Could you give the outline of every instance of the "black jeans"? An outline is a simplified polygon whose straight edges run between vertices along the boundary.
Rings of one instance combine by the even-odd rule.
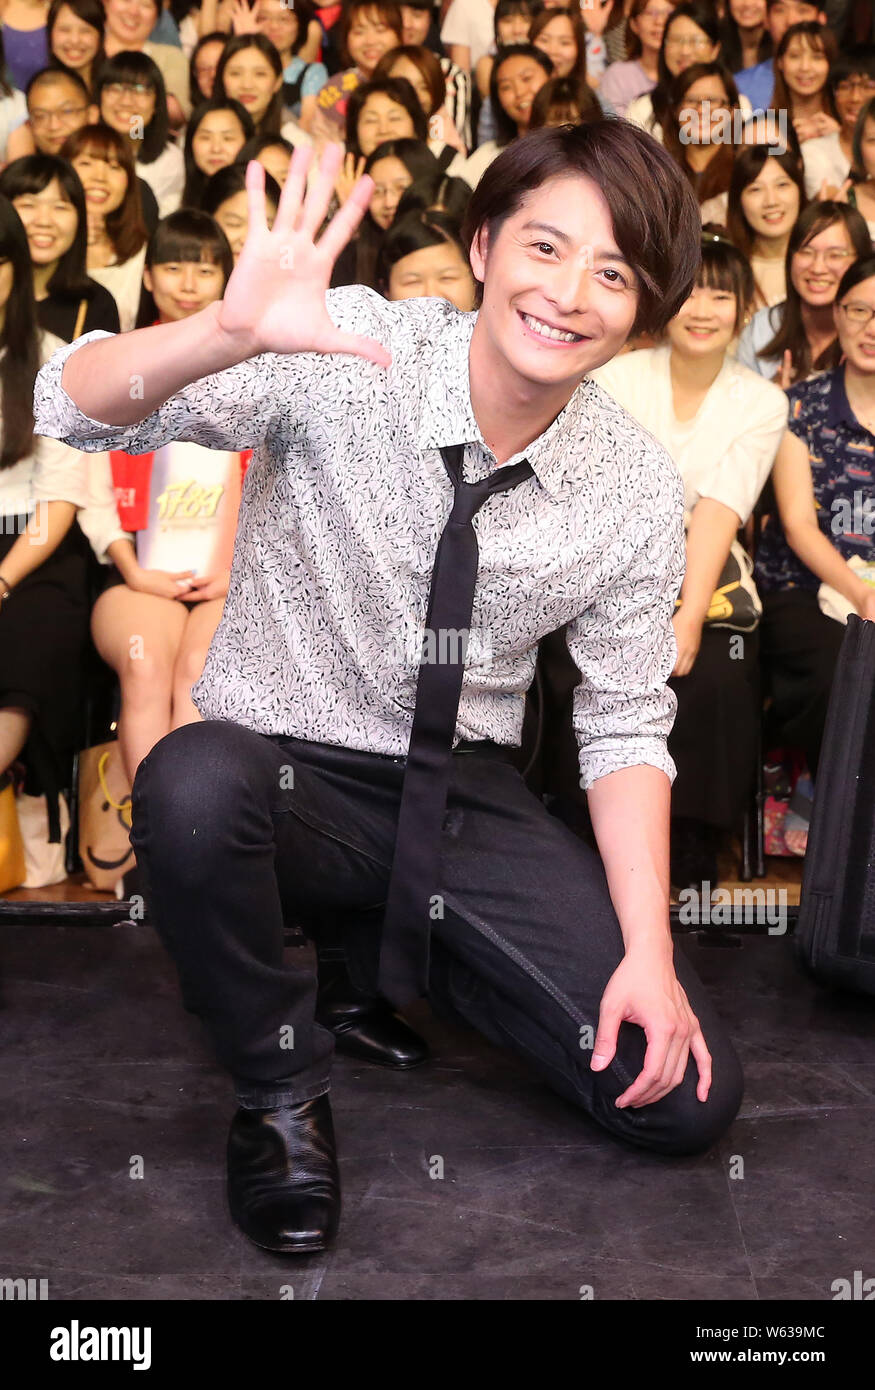
[[[186,725],[161,739],[139,766],[133,790],[133,841],[151,919],[177,965],[184,995],[202,1016],[221,1062],[232,1072],[240,1104],[256,1108],[298,1103],[328,1090],[334,1037],[314,1022],[316,974],[284,960],[283,923],[296,922],[318,942],[320,920],[345,918],[354,979],[373,989],[376,983],[380,921],[389,875],[405,760],[290,739],[267,737],[225,720]],[[602,992],[625,951],[600,857],[546,811],[508,759],[510,751],[487,745],[454,755],[444,829],[442,881],[432,905],[432,945],[429,998],[460,1015],[492,1041],[528,1058],[550,1086],[614,1133],[653,1150],[676,1153],[704,1151],[725,1131],[737,1113],[743,1089],[740,1064],[723,1025],[686,959],[676,950],[675,966],[713,1057],[713,1084],[706,1103],[696,1099],[697,1067],[691,1057],[683,1083],[661,1100],[642,1108],[618,1110],[613,1103],[641,1071],[646,1045],[643,1029],[622,1023],[616,1056],[605,1072],[593,1073],[589,1065]]]

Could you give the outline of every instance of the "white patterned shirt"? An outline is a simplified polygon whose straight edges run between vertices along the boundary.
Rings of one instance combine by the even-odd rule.
[[[497,464],[476,423],[469,392],[468,355],[475,317],[438,298],[388,302],[366,287],[350,286],[329,291],[328,310],[340,329],[375,337],[393,354],[388,370],[350,355],[266,353],[186,386],[140,423],[120,428],[93,421],[79,410],[60,384],[64,361],[83,342],[110,335],[96,331],[58,351],[39,373],[35,395],[36,429],[87,451],[149,452],[174,439],[221,449],[254,448],[241,502],[229,591],[193,700],[204,718],[230,720],[256,731],[395,756],[408,752],[420,655],[439,660],[441,635],[424,633],[429,584],[439,537],[452,507],[453,491],[439,448],[464,443],[464,479],[485,478]],[[676,776],[666,745],[677,701],[667,682],[677,656],[671,617],[684,572],[683,483],[667,451],[599,386],[586,378],[548,429],[512,460],[528,457],[535,474],[510,491],[491,495],[473,520],[479,543],[479,568],[455,738],[517,745],[540,638],[567,624],[570,654],[583,675],[572,705],[583,788],[614,770],[645,763]]]

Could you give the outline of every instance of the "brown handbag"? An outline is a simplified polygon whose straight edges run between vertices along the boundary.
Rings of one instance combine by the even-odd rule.
[[[118,882],[134,865],[135,859],[129,838],[131,823],[131,786],[123,765],[117,740],[83,750],[79,756],[79,851],[87,877],[94,887],[107,891],[114,891]]]

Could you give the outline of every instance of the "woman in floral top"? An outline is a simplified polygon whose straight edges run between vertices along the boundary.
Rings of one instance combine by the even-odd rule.
[[[834,311],[843,365],[789,388],[789,427],[774,464],[773,478],[778,514],[768,518],[758,551],[755,578],[763,603],[760,646],[772,694],[771,716],[777,741],[803,748],[812,774],[816,774],[826,711],[837,656],[845,631],[844,624],[821,611],[817,595],[822,583],[833,587],[862,618],[875,619],[875,592],[853,568],[852,559],[875,562],[875,256],[855,262],[840,281]]]

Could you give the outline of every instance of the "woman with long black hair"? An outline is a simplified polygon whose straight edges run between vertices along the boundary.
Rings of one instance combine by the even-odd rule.
[[[128,140],[134,153],[138,174],[150,185],[157,201],[160,217],[166,216],[179,205],[185,178],[183,153],[171,138],[164,78],[156,63],[145,53],[124,51],[104,61],[95,77],[94,98],[99,107],[100,118]]]
[[[670,113],[664,129],[664,145],[680,165],[695,192],[704,224],[714,222],[725,225],[730,185],[736,148],[741,142],[741,111],[739,95],[734,80],[724,64],[716,61],[692,64],[674,79],[670,91]]]
[[[199,106],[192,115],[186,130],[184,153],[186,178],[181,201],[182,206],[191,208],[198,207],[207,181],[214,173],[235,161],[246,143],[255,135],[254,123],[248,112],[241,104],[230,98],[217,95]]]
[[[81,674],[88,629],[88,547],[74,520],[77,510],[90,502],[90,484],[101,456],[89,457],[57,441],[35,435],[32,406],[34,382],[39,367],[60,346],[59,339],[39,328],[27,236],[15,208],[6,196],[0,196],[0,643],[0,784],[14,761],[24,762],[27,791],[48,796],[50,834],[54,843],[60,841],[59,789],[66,784],[73,754],[81,737]]]
[[[456,172],[475,188],[486,169],[506,145],[527,132],[533,103],[537,92],[553,75],[553,65],[545,52],[531,44],[519,44],[500,49],[496,54],[490,78],[490,100],[496,123],[496,138],[479,146]]]
[[[57,156],[36,154],[13,161],[0,175],[0,192],[12,202],[24,227],[30,251],[32,288],[36,299],[36,314],[42,327],[66,343],[97,328],[116,333],[121,328],[116,303],[109,291],[88,276],[86,269],[88,224],[85,197],[81,181],[68,161]]]
[[[236,100],[248,111],[257,134],[280,134],[283,123],[283,68],[281,58],[274,44],[261,33],[234,36],[229,39],[223,50],[216,74],[214,96]]]

